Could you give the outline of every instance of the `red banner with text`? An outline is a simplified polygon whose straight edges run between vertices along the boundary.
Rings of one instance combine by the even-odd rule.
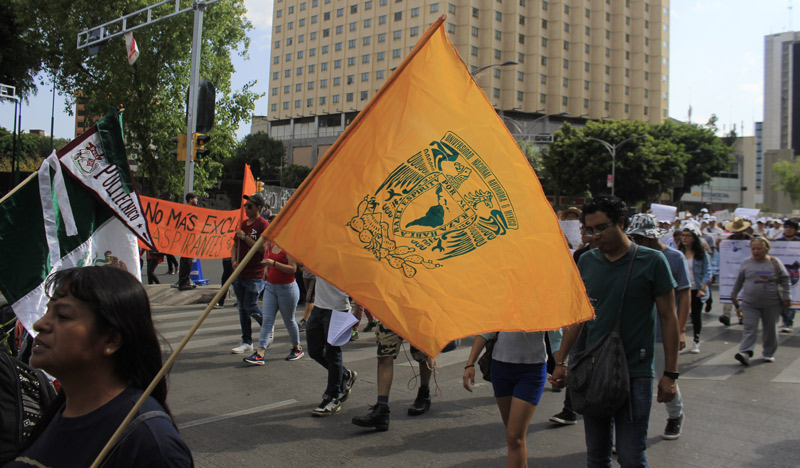
[[[154,244],[160,253],[184,257],[206,259],[220,259],[230,257],[235,233],[240,225],[241,217],[239,209],[227,211],[209,209],[141,196],[144,214],[147,221]],[[141,241],[140,247],[145,248]]]

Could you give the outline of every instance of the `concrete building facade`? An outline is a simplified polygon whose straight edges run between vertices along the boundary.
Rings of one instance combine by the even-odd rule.
[[[513,134],[549,133],[566,119],[579,123],[589,119],[643,120],[660,123],[668,116],[669,55],[669,0],[445,0],[275,0],[269,74],[267,130],[271,137],[283,140],[288,149],[288,163],[312,166],[374,95],[434,21],[446,13],[445,30],[473,74],[486,66],[507,63],[476,73],[475,80],[504,119]]]

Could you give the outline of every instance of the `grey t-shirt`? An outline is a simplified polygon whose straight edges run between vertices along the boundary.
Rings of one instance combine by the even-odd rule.
[[[492,354],[493,359],[502,362],[520,364],[539,364],[547,361],[547,357],[544,339],[544,332],[500,332]],[[481,335],[488,340],[493,335],[490,333]]]
[[[314,305],[321,309],[325,309],[346,311],[350,311],[350,305],[347,293],[344,292],[332,285],[320,277],[316,277],[315,294],[315,298]]]
[[[739,297],[741,301],[752,305],[769,307],[779,305],[781,300],[791,301],[791,295],[790,282],[787,270],[780,260],[775,257],[776,262],[768,261],[755,261],[751,256],[742,262],[739,273],[733,287],[731,298]],[[779,298],[778,285],[776,281],[776,264],[778,267],[783,293]]]

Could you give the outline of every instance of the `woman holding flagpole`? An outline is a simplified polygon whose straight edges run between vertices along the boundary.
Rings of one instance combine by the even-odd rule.
[[[148,297],[140,282],[128,272],[112,267],[91,266],[58,271],[47,280],[45,290],[49,297],[46,312],[33,326],[37,333],[30,363],[57,378],[62,388],[56,400],[35,430],[22,453],[5,467],[57,467],[90,466],[162,367],[161,349],[153,325]],[[104,466],[112,467],[157,466],[184,467],[193,466],[191,453],[179,435],[168,406],[166,381],[162,378],[127,429],[127,435],[119,441],[106,459]]]

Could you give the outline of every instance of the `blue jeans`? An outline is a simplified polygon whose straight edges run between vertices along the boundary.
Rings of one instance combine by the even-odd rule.
[[[262,311],[263,323],[260,332],[258,348],[267,348],[271,343],[273,339],[273,333],[276,314],[280,311],[282,318],[291,340],[293,347],[299,346],[299,329],[295,319],[295,314],[300,295],[297,283],[293,281],[291,284],[275,284],[267,282],[265,286]]]
[[[782,325],[790,328],[793,326],[793,322],[795,315],[795,309],[783,309],[781,312],[782,321]]]
[[[327,339],[332,311],[328,309],[322,309],[315,306],[312,310],[306,325],[307,349],[310,356],[328,371],[327,386],[324,394],[332,398],[338,398],[341,390],[345,370],[343,363],[341,347],[329,345]]]
[[[618,461],[622,468],[628,468],[649,467],[645,454],[647,439],[647,432],[652,402],[652,395],[653,379],[649,377],[631,379],[631,385],[630,406],[633,413],[631,417],[628,404],[623,405],[612,417],[600,418],[584,416],[585,437],[587,450],[587,467],[592,468],[597,467],[608,468],[612,467],[612,430],[616,430],[616,448],[618,456]]]
[[[261,311],[258,307],[257,302],[260,293],[264,286],[264,280],[257,278],[243,278],[239,277],[234,281],[233,286],[237,299],[242,337],[242,342],[248,344],[252,344],[252,335],[251,314],[261,315]]]

